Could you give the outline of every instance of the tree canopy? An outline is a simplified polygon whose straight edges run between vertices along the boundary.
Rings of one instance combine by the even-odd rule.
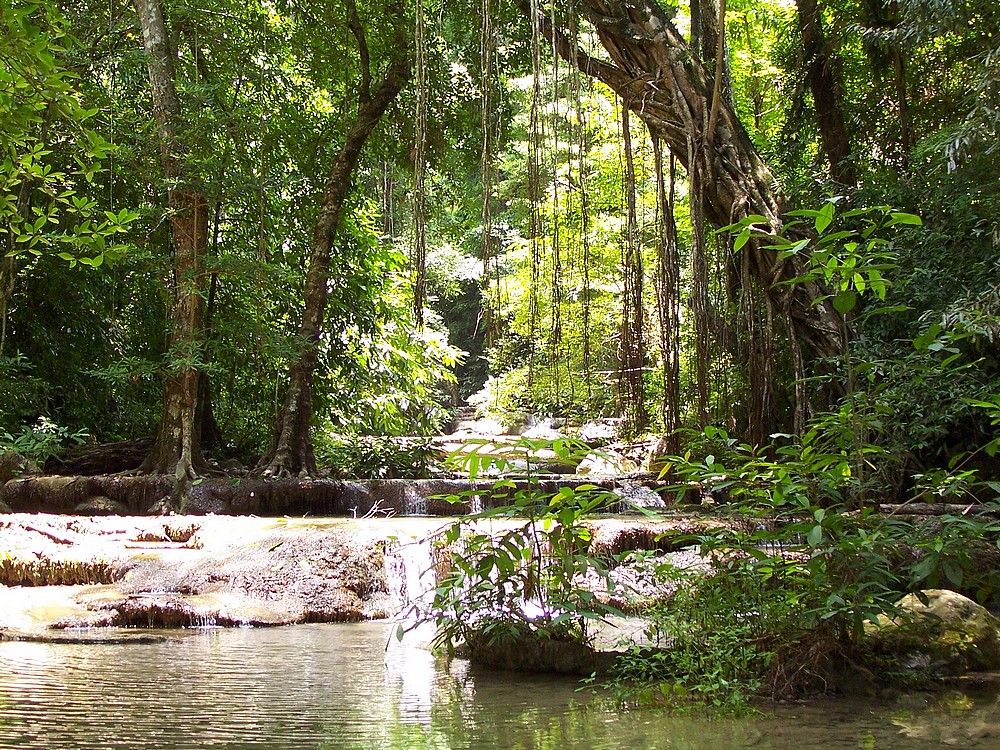
[[[889,488],[989,443],[997,372],[1000,96],[1000,10],[984,0],[800,0],[789,2],[614,0],[479,2],[308,0],[291,3],[149,0],[61,5],[42,0],[0,0],[0,121],[4,138],[0,166],[0,435],[46,450],[73,437],[103,441],[158,435],[144,467],[192,483],[216,461],[233,456],[269,475],[316,475],[332,435],[430,434],[467,400],[483,414],[542,413],[569,419],[622,418],[626,431],[668,433],[679,452],[681,429],[718,425],[759,446],[776,433],[799,435],[848,408],[848,431],[889,451],[880,476]]]

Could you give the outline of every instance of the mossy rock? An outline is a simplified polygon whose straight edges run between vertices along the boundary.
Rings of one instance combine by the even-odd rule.
[[[893,655],[901,668],[923,670],[939,676],[959,675],[971,671],[1000,670],[1000,620],[980,605],[965,596],[949,590],[933,589],[905,596],[898,604],[899,610],[894,617],[881,616],[878,622],[867,630],[877,650]]]
[[[24,475],[37,474],[39,470],[37,466],[31,461],[18,453],[11,451],[0,451],[0,489],[10,480]]]
[[[549,638],[532,631],[491,640],[483,635],[467,641],[464,651],[472,663],[492,668],[520,672],[574,675],[586,675],[609,672],[618,655],[613,653],[598,651],[589,645],[578,640]]]

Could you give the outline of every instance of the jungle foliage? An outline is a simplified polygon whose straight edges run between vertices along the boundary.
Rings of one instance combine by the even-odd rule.
[[[775,431],[802,434],[808,421],[848,397],[895,463],[879,490],[900,497],[918,476],[986,443],[992,428],[972,403],[998,392],[994,335],[997,310],[997,10],[987,3],[728,3],[721,18],[717,4],[587,3],[580,7],[478,4],[358,5],[350,0],[291,6],[153,3],[163,18],[177,110],[165,120],[150,78],[139,15],[128,5],[57,7],[41,0],[6,0],[2,8],[4,154],[0,211],[6,247],[0,279],[3,429],[13,435],[45,423],[104,441],[151,433],[167,418],[160,400],[184,372],[200,450],[254,461],[268,447],[274,470],[309,470],[309,433],[433,433],[466,396],[487,414],[513,410],[579,419],[623,415],[630,429],[666,432],[715,424],[759,446]],[[683,135],[672,110],[622,83],[624,73],[649,77],[622,56],[629,42],[600,18],[662,19],[673,32],[640,44],[652,59],[672,45],[704,63],[669,82],[710,121]],[[855,240],[835,234],[838,253],[823,250],[826,217],[861,221],[871,206],[907,220],[875,247],[846,250]],[[334,164],[354,148],[342,216],[328,229],[329,249],[315,255]],[[744,207],[719,194],[715,146],[743,151],[758,172],[731,175]],[[274,461],[275,424],[299,423],[308,416],[295,462]],[[179,220],[188,212],[202,213],[194,265],[178,266]],[[309,333],[309,268],[328,262],[318,334]],[[316,375],[298,401],[285,399],[307,352]],[[200,300],[192,331],[180,332],[184,294]],[[371,110],[394,64],[405,79]],[[780,187],[760,186],[764,169]]]
[[[795,691],[829,659],[859,659],[866,620],[891,609],[902,592],[940,583],[991,601],[999,584],[977,556],[996,549],[996,522],[955,512],[921,525],[879,513],[880,504],[992,502],[997,495],[996,428],[1000,420],[1000,6],[989,0],[576,0],[374,0],[70,2],[0,0],[0,448],[39,462],[72,444],[158,436],[144,470],[175,475],[180,492],[230,458],[269,476],[427,473],[428,442],[387,439],[440,432],[464,402],[483,415],[544,414],[570,421],[618,417],[626,438],[650,432],[667,435],[667,478],[686,494],[695,486],[721,500],[744,532],[695,540],[725,564],[697,584],[665,566],[655,572],[678,596],[653,608],[654,627],[678,646],[658,661],[637,653],[624,676],[642,680],[647,703],[698,693],[705,702],[736,706],[747,691]],[[555,639],[585,638],[588,622],[613,611],[578,580],[586,572],[607,580],[607,562],[588,556],[585,519],[615,500],[592,488],[552,494],[501,487],[513,504],[456,525],[449,542],[464,545],[430,612],[443,640],[535,630]],[[500,536],[476,530],[482,520],[503,525]]]

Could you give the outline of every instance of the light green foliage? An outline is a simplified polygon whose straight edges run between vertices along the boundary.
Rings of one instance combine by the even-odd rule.
[[[726,503],[719,508],[728,525],[694,537],[710,570],[693,573],[651,559],[664,596],[646,611],[655,648],[634,648],[620,661],[618,675],[610,684],[614,698],[624,705],[705,706],[728,713],[752,710],[746,699],[758,692],[780,698],[803,691],[829,689],[844,662],[884,679],[912,679],[868,649],[865,624],[896,612],[896,603],[905,592],[941,586],[967,591],[987,602],[1000,591],[1000,578],[993,568],[978,561],[995,554],[1000,524],[989,518],[947,514],[928,520],[907,520],[866,511],[850,512],[844,499],[856,491],[854,480],[834,441],[813,429],[799,442],[773,445],[759,451],[736,441],[717,428],[708,428],[701,438],[701,448],[715,450],[700,459],[676,458],[671,469],[683,493],[695,482]],[[949,494],[955,483],[940,482],[938,499],[947,503],[962,497]]]
[[[715,452],[696,460],[691,455],[676,458],[668,470],[679,479],[678,492],[687,492],[694,482],[726,501],[721,511],[732,521],[726,530],[699,535],[701,550],[716,570],[706,582],[693,583],[681,576],[681,599],[664,601],[656,620],[668,634],[688,617],[686,589],[703,610],[731,623],[724,631],[728,646],[755,644],[746,659],[733,657],[734,668],[747,667],[740,690],[758,683],[778,694],[804,687],[796,676],[804,664],[809,670],[838,653],[861,662],[865,661],[865,624],[895,610],[895,603],[905,592],[944,585],[972,593],[987,602],[1000,592],[1000,579],[992,568],[976,562],[996,548],[1000,525],[990,518],[947,514],[925,521],[883,515],[868,508],[852,512],[853,499],[860,491],[851,456],[835,429],[821,417],[799,438],[788,437],[760,451],[739,443],[718,427],[705,429],[703,448],[715,444]],[[719,689],[724,681],[712,682],[707,663],[673,660],[673,656],[657,656],[648,665],[651,680],[667,663],[673,677],[685,685],[704,679]],[[975,482],[974,475],[925,476],[927,484],[917,500],[934,493],[936,502],[958,502]],[[744,628],[746,607],[761,615],[760,630],[752,634]],[[708,631],[694,627],[693,632],[672,636],[709,642]],[[864,455],[878,455],[877,447],[863,446]],[[679,577],[666,570],[666,581]],[[642,660],[632,666],[641,672]]]
[[[120,237],[139,215],[128,209],[116,211],[103,210],[93,187],[95,177],[102,172],[113,148],[93,126],[97,110],[87,108],[81,101],[78,76],[71,71],[67,58],[79,43],[71,36],[68,23],[57,8],[44,2],[22,2],[7,0],[0,6],[0,34],[4,38],[0,76],[0,127],[4,134],[0,163],[0,229],[8,238],[5,255],[37,255],[52,251],[69,263],[100,267],[104,262],[117,260],[128,246]]]
[[[653,648],[631,647],[617,664],[614,678],[609,684],[616,701],[623,706],[661,706],[676,709],[707,708],[715,712],[741,714],[753,712],[749,699],[761,690],[774,657],[775,633],[787,632],[794,616],[793,597],[771,585],[766,576],[759,575],[748,558],[734,554],[719,560],[713,572],[695,574],[660,563],[654,565],[662,589],[671,593],[644,611]]]
[[[766,248],[776,251],[780,260],[798,256],[804,257],[808,273],[783,282],[788,285],[806,282],[818,282],[831,291],[830,295],[816,297],[816,305],[829,298],[835,310],[844,315],[855,312],[860,298],[870,295],[881,301],[885,300],[889,282],[885,274],[896,267],[894,251],[884,231],[895,226],[918,226],[922,224],[920,217],[884,206],[838,211],[838,199],[830,199],[819,209],[798,209],[787,214],[794,219],[783,225],[780,232],[775,234],[758,229],[765,221],[764,217],[752,216],[720,230],[735,232],[734,250],[741,250],[751,237],[761,240]],[[805,224],[815,237],[798,238]]]
[[[328,435],[321,432],[318,436],[314,447],[319,464],[340,476],[367,479],[428,478],[439,469],[438,450],[428,438],[390,438],[378,436],[350,435]]]
[[[49,458],[68,448],[85,443],[89,436],[85,431],[72,431],[54,423],[49,419],[42,417],[33,425],[23,427],[20,432],[13,434],[6,432],[0,433],[0,453],[11,451],[40,466]]]
[[[321,384],[327,404],[325,415],[334,432],[365,432],[383,435],[433,434],[449,416],[445,406],[450,400],[448,389],[455,381],[454,370],[464,354],[450,345],[440,323],[429,315],[427,325],[419,329],[412,317],[412,300],[406,280],[406,258],[382,241],[375,230],[371,205],[355,213],[347,224],[350,234],[343,244],[351,250],[341,261],[341,274],[333,283],[340,293],[331,297],[332,324],[340,327],[339,337],[326,340],[325,354],[328,370]]]
[[[604,561],[587,554],[590,532],[582,521],[621,499],[613,494],[590,485],[547,491],[540,485],[531,468],[533,454],[550,449],[558,460],[577,461],[586,447],[571,441],[544,441],[521,438],[503,457],[492,452],[486,443],[452,455],[452,460],[475,477],[494,468],[505,474],[480,501],[487,509],[463,517],[447,530],[441,543],[448,554],[448,569],[439,579],[431,607],[416,613],[421,621],[433,622],[437,628],[436,645],[452,649],[457,643],[481,640],[492,643],[528,636],[546,639],[588,641],[588,624],[619,611],[599,599],[592,586],[595,581],[613,589]],[[475,502],[473,491],[447,498],[453,502]],[[515,461],[525,461],[526,473],[511,472]]]

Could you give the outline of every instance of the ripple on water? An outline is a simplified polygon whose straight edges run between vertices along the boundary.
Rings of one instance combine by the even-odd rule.
[[[266,630],[199,630],[174,633],[163,643],[90,645],[0,642],[0,750],[79,750],[297,748],[421,748],[585,750],[722,750],[745,747],[806,750],[868,747],[910,750],[950,746],[1000,748],[1000,727],[995,696],[932,701],[916,696],[888,707],[830,700],[803,707],[779,708],[774,719],[707,722],[655,712],[607,713],[579,706],[584,697],[569,680],[477,672],[458,660],[447,668],[424,650],[388,642],[391,627],[383,624],[301,626]]]

